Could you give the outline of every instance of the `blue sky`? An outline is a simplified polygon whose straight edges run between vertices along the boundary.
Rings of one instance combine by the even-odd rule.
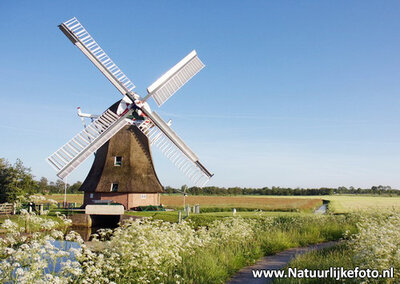
[[[153,102],[152,106],[165,120],[172,118],[174,129],[198,155],[205,166],[216,174],[209,185],[254,187],[271,186],[308,187],[337,186],[369,187],[382,184],[400,188],[400,134],[398,127],[400,120],[400,60],[399,56],[400,44],[400,3],[395,1],[107,1],[0,1],[0,102],[2,109],[0,116],[0,156],[13,162],[20,157],[37,178],[45,176],[54,181],[57,176],[44,159],[82,129],[75,108],[80,105],[85,112],[100,113],[121,97],[114,88],[58,29],[57,24],[76,16],[108,54],[137,86],[136,91],[143,95],[150,84],[192,50],[196,49],[206,67],[159,109]],[[191,183],[156,149],[152,149],[157,172],[164,185],[178,186]],[[70,176],[68,181],[84,180],[93,159],[89,159]]]

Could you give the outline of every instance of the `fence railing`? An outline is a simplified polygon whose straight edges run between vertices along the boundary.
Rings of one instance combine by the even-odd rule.
[[[11,203],[4,203],[0,204],[0,215],[8,215],[15,214],[16,206],[15,204]]]

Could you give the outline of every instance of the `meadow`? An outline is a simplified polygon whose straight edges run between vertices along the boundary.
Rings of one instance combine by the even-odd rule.
[[[248,210],[252,211],[258,209],[268,211],[310,211],[322,205],[322,199],[318,198],[313,199],[297,198],[276,198],[248,196],[187,196],[185,202],[186,205],[194,205],[199,204],[203,210],[216,211],[225,209],[229,212],[233,208],[244,211]],[[161,204],[167,208],[176,209],[183,209],[183,195],[161,195]],[[76,202],[78,205],[83,203],[83,194],[67,194],[67,202]],[[47,195],[46,198],[51,198],[59,202],[63,202],[64,198],[63,194],[55,194],[51,195]]]
[[[297,210],[304,211],[311,210],[322,205],[322,199],[278,198],[277,198],[246,196],[187,196],[185,202],[187,204],[193,205],[198,204],[202,207],[209,208],[245,208],[258,209],[268,211],[272,211],[276,210],[281,211],[293,211]],[[161,195],[161,203],[169,208],[179,208],[183,207],[183,196],[175,195]]]
[[[372,210],[385,210],[389,209],[400,210],[400,196],[380,195],[361,195],[343,194],[341,195],[335,195],[313,196],[286,196],[283,198],[315,199],[321,199],[330,201],[329,208],[331,212],[338,213],[352,213],[365,210],[371,211]],[[281,196],[268,196],[274,198],[282,198]]]
[[[379,210],[392,208],[396,210],[400,210],[400,197],[383,196],[375,195],[327,195],[325,196],[235,196],[190,196],[186,197],[186,204],[192,205],[199,204],[203,207],[221,207],[230,208],[236,207],[251,208],[265,210],[276,210],[289,211],[295,208],[308,210],[317,206],[322,203],[322,199],[330,201],[329,210],[334,213],[345,213],[356,212],[360,210]],[[183,206],[183,199],[182,195],[161,195],[161,203],[167,207],[176,208]],[[83,194],[67,194],[67,202],[76,202],[80,205],[83,201]],[[64,197],[62,194],[46,195],[46,197],[62,202]]]
[[[207,212],[198,214],[190,213],[188,217],[184,212],[182,218],[190,223],[193,227],[207,226],[214,221],[223,219],[229,217],[239,217],[245,219],[276,217],[301,217],[312,216],[312,213],[300,212],[290,212],[274,211],[270,212],[266,211],[252,211],[238,212],[234,213],[231,211],[229,212]],[[124,214],[129,215],[143,217],[150,217],[155,220],[161,220],[169,222],[178,222],[178,211],[162,211],[158,212],[152,211],[142,211],[144,212],[131,211]]]
[[[368,196],[358,195],[330,195],[323,198],[330,201],[329,209],[333,212],[338,213],[347,213],[360,211],[365,210],[375,210],[377,211],[391,209],[400,210],[400,197],[396,196],[376,196],[372,195]]]

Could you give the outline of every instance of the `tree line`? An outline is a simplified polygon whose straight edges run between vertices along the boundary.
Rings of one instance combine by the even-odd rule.
[[[63,193],[65,185],[62,180],[58,180],[55,182],[49,182],[47,178],[43,177],[36,181],[29,168],[24,166],[22,161],[18,158],[14,164],[9,163],[6,159],[0,157],[0,203],[9,202],[13,202],[17,200],[21,197],[26,197],[30,195],[39,193],[42,194]],[[82,182],[77,182],[71,185],[67,183],[67,193],[78,193]]]
[[[285,196],[320,195],[347,194],[375,194],[400,195],[400,190],[391,188],[390,186],[384,186],[381,185],[377,186],[373,186],[370,188],[360,188],[348,187],[329,188],[325,187],[317,188],[300,188],[278,187],[249,188],[235,187],[228,187],[230,188],[212,186],[200,188],[201,187],[191,187],[183,186],[180,188],[175,188],[168,186],[165,188],[165,192],[169,194],[180,193],[186,193],[192,195],[280,195]]]
[[[356,194],[381,194],[400,195],[400,190],[393,189],[389,186],[373,186],[370,188],[363,188],[346,187],[330,188],[326,187],[318,188],[304,188],[272,187],[255,188],[229,187],[230,188],[212,186],[200,188],[201,187],[188,187],[185,185],[180,188],[174,188],[169,186],[165,187],[165,193],[173,194],[176,193],[182,194],[184,192],[191,195],[291,195],[295,196],[308,195]],[[64,193],[65,184],[62,180],[50,181],[46,178],[42,177],[37,181],[32,174],[30,168],[24,166],[22,161],[18,158],[14,164],[9,163],[6,159],[0,157],[0,203],[9,202],[13,202],[17,200],[22,196],[28,196],[34,194],[59,194]],[[79,181],[72,184],[67,184],[67,193],[81,193],[79,189],[82,183]]]

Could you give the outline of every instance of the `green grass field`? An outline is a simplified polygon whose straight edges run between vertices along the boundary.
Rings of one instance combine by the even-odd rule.
[[[200,226],[205,226],[209,224],[215,220],[218,220],[227,217],[236,217],[249,218],[272,217],[292,217],[296,216],[300,217],[304,217],[313,215],[312,213],[298,212],[260,212],[255,211],[251,212],[237,212],[234,214],[231,212],[211,212],[196,214],[190,213],[188,217],[186,217],[185,212],[182,213],[182,217],[187,221],[191,221],[195,227]],[[170,222],[178,222],[178,211],[141,212],[137,212],[131,211],[124,214],[128,215],[144,217],[149,217]]]
[[[362,195],[331,195],[327,196],[236,196],[235,198],[239,199],[242,197],[248,200],[254,199],[267,198],[270,200],[274,198],[285,199],[324,199],[330,201],[329,209],[335,213],[345,213],[363,210],[371,210],[393,209],[400,210],[400,197]],[[67,194],[67,202],[76,202],[81,204],[83,200],[83,194]],[[55,194],[49,195],[46,197],[62,202],[64,198],[62,194]],[[209,198],[216,199],[226,199],[226,196],[208,196]],[[176,199],[182,199],[180,195],[175,195]],[[247,202],[246,207],[250,206],[252,202]],[[258,206],[254,206],[255,209],[262,209]],[[260,204],[260,202],[254,202],[254,204]],[[163,194],[162,198],[168,196]]]
[[[327,196],[311,196],[295,197],[298,198],[320,198],[331,201],[330,202],[329,208],[331,212],[338,213],[345,213],[354,212],[362,210],[374,210],[391,209],[400,210],[400,196],[391,197],[393,196],[385,196],[363,195],[329,195]],[[286,196],[286,198],[291,198],[294,196]]]
[[[353,196],[345,195],[337,196],[328,196],[326,199],[331,201],[330,210],[337,213],[344,213],[357,211],[362,210],[371,210],[375,209],[377,210],[388,209],[392,209],[400,210],[400,197],[378,196]]]
[[[67,202],[71,202],[69,203],[75,202],[81,204],[83,203],[83,194],[67,194]],[[63,202],[64,200],[64,195],[62,194],[48,194],[50,195],[45,195],[46,198],[55,200],[59,202]]]

